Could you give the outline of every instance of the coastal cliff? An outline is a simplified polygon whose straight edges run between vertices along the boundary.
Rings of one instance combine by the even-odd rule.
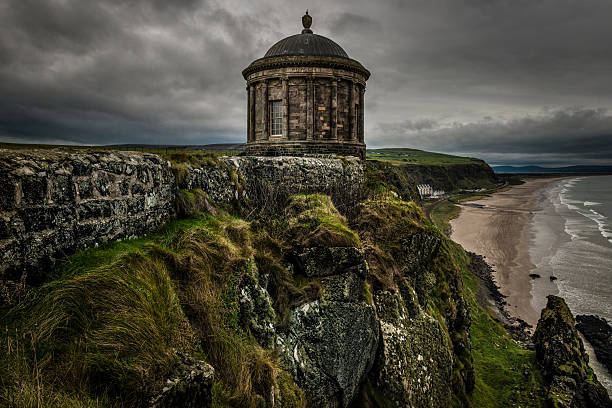
[[[7,406],[89,406],[338,407],[397,407],[502,406],[509,401],[525,406],[539,406],[545,391],[531,354],[517,346],[477,300],[478,285],[469,269],[470,258],[431,223],[415,200],[416,186],[405,169],[341,158],[223,158],[161,157],[129,153],[168,168],[166,183],[173,192],[165,226],[142,229],[138,236],[120,240],[92,235],[90,246],[54,252],[54,261],[39,271],[40,281],[25,280],[26,288],[2,307],[1,377],[0,401]],[[67,189],[75,189],[76,206],[96,201],[146,200],[131,190],[124,196],[113,184],[127,178],[132,185],[138,182],[125,168],[112,179],[106,164],[113,153],[96,153],[92,161],[89,152],[63,154],[62,167],[81,156],[107,184],[108,196],[101,195],[105,185],[94,185],[92,198],[82,198],[76,179],[66,178]],[[53,197],[55,172],[47,170],[30,175],[47,187],[45,201]],[[5,171],[17,198],[27,196],[27,185],[13,169]],[[45,224],[45,228],[27,233],[36,235],[80,225],[79,212],[70,224]],[[113,222],[115,213],[101,214],[92,223]],[[12,205],[17,206],[54,206],[51,202],[32,203],[21,200]],[[3,242],[20,243],[15,235],[8,235]],[[14,212],[5,207],[3,215],[10,218]]]
[[[382,161],[369,161],[366,170],[374,175],[378,173],[385,176],[380,176],[390,185],[395,187],[399,191],[408,193],[417,198],[416,185],[425,184],[433,186],[437,189],[452,192],[467,189],[493,188],[498,182],[497,177],[493,171],[485,162],[473,160],[469,163],[451,164],[393,164]]]

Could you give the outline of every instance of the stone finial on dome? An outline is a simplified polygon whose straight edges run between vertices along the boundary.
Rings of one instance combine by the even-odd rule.
[[[308,14],[308,10],[306,10],[306,12],[304,16],[302,18],[302,22],[304,29],[302,30],[302,34],[309,33],[307,34],[312,34],[312,30],[310,30],[310,29],[312,22],[312,17]]]

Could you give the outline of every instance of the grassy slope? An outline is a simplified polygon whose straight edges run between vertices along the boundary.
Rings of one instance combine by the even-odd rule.
[[[148,394],[159,387],[171,372],[176,360],[174,350],[181,350],[212,363],[216,370],[214,389],[215,407],[256,406],[257,394],[270,395],[266,390],[273,386],[283,395],[285,406],[304,406],[304,397],[281,367],[277,356],[259,347],[251,336],[238,328],[235,295],[238,281],[252,272],[253,241],[247,223],[227,215],[203,214],[197,218],[174,221],[158,232],[145,238],[111,243],[76,253],[54,272],[54,279],[35,292],[32,299],[10,310],[0,311],[1,336],[0,353],[0,406],[14,407],[45,406],[98,407],[130,406],[143,403]]]
[[[367,159],[373,159],[392,162],[395,164],[410,164],[433,165],[469,164],[481,164],[482,161],[472,158],[457,156],[406,148],[385,148],[381,149],[367,149]]]
[[[472,320],[470,334],[476,382],[473,398],[474,406],[491,408],[512,406],[521,407],[544,407],[544,382],[535,361],[535,351],[523,349],[513,341],[503,326],[493,315],[487,306],[478,302],[479,279],[468,270],[469,259],[461,247],[453,242],[448,240],[453,257],[462,271],[464,295],[470,311]],[[450,230],[449,221],[459,215],[459,207],[446,201],[432,211],[431,217],[436,226],[446,233]]]
[[[278,324],[282,325],[290,308],[318,297],[320,288],[316,282],[292,274],[282,265],[282,250],[287,245],[312,246],[322,245],[361,246],[358,236],[350,230],[327,196],[317,195],[295,195],[289,200],[284,213],[276,220],[261,220],[250,223],[216,209],[214,214],[193,212],[194,218],[173,221],[159,231],[144,238],[110,243],[76,253],[54,270],[50,281],[32,293],[32,298],[8,310],[0,310],[0,349],[0,406],[20,407],[41,406],[105,407],[141,405],[171,374],[176,361],[174,350],[180,350],[211,363],[215,369],[213,400],[215,407],[252,406],[270,405],[271,394],[284,407],[304,407],[304,395],[284,369],[277,352],[263,349],[239,321],[238,293],[240,282],[257,281],[259,274],[266,274]]]
[[[476,376],[476,385],[473,395],[475,407],[506,407],[510,406],[525,407],[544,407],[544,382],[536,364],[535,351],[523,349],[512,340],[501,323],[496,320],[490,312],[477,303],[476,299],[479,288],[478,278],[469,272],[464,272],[464,288],[472,319],[471,331],[470,335],[473,348],[474,365]]]
[[[432,221],[445,235],[450,236],[451,230],[449,221],[457,217],[460,211],[460,208],[446,200],[436,206],[430,215]]]

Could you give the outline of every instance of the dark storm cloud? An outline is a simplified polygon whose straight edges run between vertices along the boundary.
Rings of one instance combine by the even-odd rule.
[[[541,163],[557,165],[585,163],[590,164],[609,164],[612,157],[612,115],[604,109],[594,109],[574,108],[542,112],[538,115],[515,118],[504,122],[496,121],[486,118],[478,122],[441,124],[433,120],[407,121],[394,124],[381,124],[377,130],[380,135],[378,142],[384,145],[403,145],[408,140],[421,146],[426,149],[458,153],[480,157],[492,163],[502,161],[507,163],[524,164],[531,162],[536,158]],[[432,123],[431,127],[418,127],[417,123]]]
[[[604,0],[577,1],[537,0],[343,1],[284,2],[282,8],[277,1],[215,0],[150,1],[142,0],[4,0],[0,7],[0,140],[40,142],[109,143],[202,143],[244,140],[246,98],[241,70],[281,38],[299,32],[303,8],[310,8],[315,32],[330,37],[373,72],[366,95],[366,142],[371,146],[396,145],[441,151],[473,153],[498,162],[528,160],[547,162],[609,161],[612,101],[612,83],[609,79],[612,56],[611,2]]]

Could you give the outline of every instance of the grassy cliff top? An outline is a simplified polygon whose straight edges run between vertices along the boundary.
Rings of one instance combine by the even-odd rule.
[[[394,164],[433,165],[473,164],[483,164],[482,160],[474,158],[456,156],[407,148],[385,148],[381,149],[367,149],[367,159],[371,159],[391,162]]]

